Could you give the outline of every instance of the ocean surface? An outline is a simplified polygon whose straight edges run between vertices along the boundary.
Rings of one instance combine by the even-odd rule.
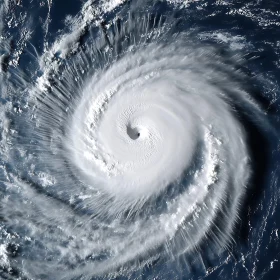
[[[276,1],[130,0],[37,0],[0,0],[0,279],[36,280],[77,279],[203,279],[280,280],[279,206],[280,140],[280,3]]]

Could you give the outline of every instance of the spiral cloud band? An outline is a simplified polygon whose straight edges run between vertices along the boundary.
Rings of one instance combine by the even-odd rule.
[[[22,124],[27,117],[31,120],[24,133],[14,133],[11,139],[31,152],[22,153],[21,157],[11,152],[10,158],[22,158],[20,171],[13,179],[20,191],[8,187],[6,191],[17,198],[17,207],[23,211],[22,226],[34,242],[32,249],[41,261],[37,261],[26,253],[22,270],[30,277],[41,277],[44,270],[51,279],[73,279],[82,275],[87,279],[97,276],[112,276],[123,275],[151,263],[160,257],[170,259],[186,255],[199,256],[200,249],[206,241],[209,250],[218,251],[229,244],[250,175],[250,157],[246,142],[246,134],[241,121],[239,109],[258,112],[257,107],[243,88],[241,71],[235,69],[237,57],[224,57],[212,46],[199,44],[191,33],[172,34],[167,24],[160,23],[149,28],[147,22],[152,19],[143,19],[144,23],[138,28],[130,22],[118,29],[112,24],[114,31],[109,31],[96,39],[91,37],[87,43],[71,57],[71,62],[59,58],[51,60],[50,67],[42,67],[42,73],[28,93],[28,108],[14,123]],[[15,209],[8,203],[6,216]],[[32,134],[32,141],[26,141],[25,133]]]
[[[81,88],[77,87],[79,93],[73,102],[71,117],[66,120],[67,127],[62,143],[66,150],[67,161],[78,178],[84,185],[86,195],[82,202],[88,213],[92,213],[93,223],[98,225],[93,234],[88,236],[95,255],[98,256],[107,251],[105,261],[95,261],[95,266],[88,265],[82,273],[100,274],[120,266],[141,256],[153,255],[152,251],[163,245],[168,254],[178,255],[195,250],[207,238],[212,237],[216,245],[223,247],[229,239],[238,215],[239,204],[244,192],[250,174],[249,159],[244,131],[236,115],[235,98],[251,105],[251,101],[235,80],[227,74],[235,70],[224,64],[211,48],[186,46],[183,38],[167,45],[159,43],[143,45],[133,51],[125,52],[121,58],[84,81]],[[103,245],[96,247],[102,235]],[[54,108],[63,108],[63,102]],[[63,99],[57,98],[56,103]]]
[[[202,145],[203,152],[202,156],[207,158],[207,164],[202,167],[205,179],[203,189],[215,181],[216,173],[215,169],[221,162],[230,159],[234,162],[232,167],[236,168],[241,162],[241,170],[246,164],[246,149],[242,140],[243,134],[242,129],[232,114],[231,109],[222,96],[221,92],[211,84],[203,74],[197,75],[189,66],[194,63],[193,58],[172,48],[161,48],[152,46],[148,51],[131,54],[116,63],[99,78],[94,78],[89,83],[83,93],[81,103],[74,114],[70,130],[72,148],[77,166],[91,179],[98,182],[101,189],[118,198],[135,199],[145,198],[158,193],[181,176],[194,159],[194,151]],[[233,153],[222,147],[230,144],[228,139],[232,139],[231,150],[238,149],[239,153]],[[238,181],[239,187],[243,188],[244,182]],[[243,179],[247,177],[240,174]]]

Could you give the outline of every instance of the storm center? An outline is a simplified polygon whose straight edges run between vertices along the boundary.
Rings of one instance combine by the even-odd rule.
[[[139,128],[135,127],[131,127],[129,124],[127,127],[127,133],[129,137],[133,140],[135,140],[139,138],[140,136],[140,132]]]

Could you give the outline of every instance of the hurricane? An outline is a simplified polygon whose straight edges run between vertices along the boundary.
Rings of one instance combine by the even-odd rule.
[[[269,25],[275,32],[280,13],[271,14],[271,21],[254,17],[258,10],[250,6],[236,7],[226,1],[216,1],[213,15],[206,1],[84,1],[75,7],[72,15],[63,15],[63,27],[54,32],[55,12],[60,9],[54,1],[43,1],[39,4],[5,1],[0,5],[1,65],[0,79],[1,109],[1,181],[0,268],[2,279],[263,279],[267,279],[279,257],[277,250],[269,249],[270,261],[260,260],[265,251],[278,244],[277,212],[279,192],[277,188],[279,168],[279,86],[276,78],[280,60],[263,60],[257,36]],[[221,30],[208,18],[220,16],[218,12],[237,17],[233,29]],[[241,16],[249,17],[256,25],[256,35],[237,28]],[[42,31],[36,31],[34,24],[37,13],[42,24]],[[21,20],[15,20],[18,12]]]

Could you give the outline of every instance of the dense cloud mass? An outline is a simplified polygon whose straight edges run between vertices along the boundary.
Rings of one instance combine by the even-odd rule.
[[[251,267],[245,270],[248,277],[256,280],[256,259],[247,259],[251,253],[243,253],[243,239],[252,238],[250,250],[258,253],[268,217],[273,215],[277,206],[276,186],[278,165],[268,172],[269,167],[279,152],[278,145],[277,117],[271,117],[271,107],[277,112],[277,83],[273,76],[265,76],[256,66],[260,56],[249,39],[233,30],[205,30],[206,23],[189,13],[203,11],[206,2],[178,1],[131,2],[121,1],[85,1],[73,16],[69,15],[64,18],[65,27],[56,34],[51,33],[52,11],[56,6],[51,0],[39,7],[47,9],[47,17],[43,27],[43,48],[39,48],[33,41],[27,14],[13,27],[13,19],[0,21],[1,43],[1,70],[0,77],[1,109],[1,233],[0,256],[1,272],[7,279],[98,279],[114,279],[119,276],[128,279],[195,279],[199,276],[217,278],[216,271],[223,277],[239,275],[238,266],[246,267],[244,254]],[[3,20],[14,9],[24,9],[24,3],[14,4],[3,2],[0,10]],[[257,229],[261,236],[255,237],[252,215],[263,210]],[[20,46],[12,38],[18,36],[17,29],[26,34]],[[263,28],[262,22],[252,15],[251,19]],[[222,2],[216,8],[228,7],[230,3]],[[204,15],[205,21],[216,14]],[[231,14],[241,11],[232,7]],[[226,265],[234,267],[223,270]]]

